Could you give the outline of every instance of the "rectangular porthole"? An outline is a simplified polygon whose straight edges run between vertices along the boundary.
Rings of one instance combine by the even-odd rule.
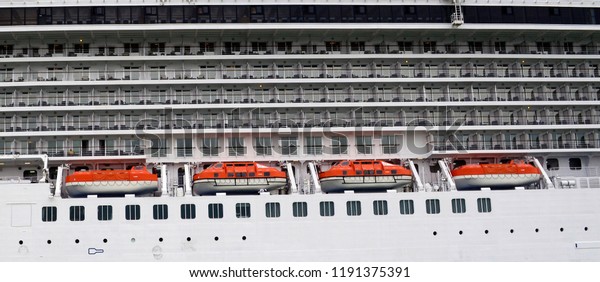
[[[489,198],[478,198],[477,201],[478,208],[478,212],[483,213],[487,213],[491,212],[492,209],[491,204],[491,199]]]
[[[71,206],[70,209],[70,221],[84,221],[85,219],[85,207],[83,206]]]
[[[236,217],[239,218],[250,218],[251,216],[251,214],[250,203],[237,203],[236,206]]]
[[[350,216],[360,216],[361,214],[361,202],[359,201],[348,201],[346,202],[347,208],[347,215]]]
[[[140,206],[138,205],[126,205],[125,210],[125,216],[126,220],[139,220],[140,218]]]
[[[426,210],[427,214],[439,214],[440,212],[440,201],[437,199],[427,199],[426,202]]]
[[[45,222],[53,222],[57,221],[57,207],[51,206],[45,206],[47,207],[42,207],[42,221]]]
[[[280,217],[280,203],[274,202],[270,202],[272,203],[266,203],[265,205],[266,217],[271,218],[276,217]]]
[[[466,212],[465,199],[452,199],[452,209],[453,213],[464,213]]]
[[[293,216],[296,217],[307,217],[307,203],[305,202],[294,202],[292,208],[293,206]]]
[[[208,205],[208,217],[212,219],[221,218],[223,218],[223,204],[219,203],[212,203]]]
[[[195,204],[182,204],[181,207],[181,219],[195,219],[196,217],[196,208]]]
[[[373,211],[374,215],[387,215],[388,213],[388,208],[387,201],[383,200],[376,200],[374,201],[373,202]]]
[[[98,206],[98,220],[101,221],[108,221],[112,220],[113,216],[113,210],[112,206],[108,205],[102,205]]]
[[[400,200],[400,213],[404,215],[410,215],[414,214],[414,204],[413,200]]]
[[[168,206],[165,204],[160,204],[158,205],[154,205],[153,208],[153,218],[156,220],[164,220],[168,219]]]
[[[334,202],[330,201],[322,201],[324,202],[320,202],[320,215],[325,217],[334,216],[335,212],[334,207]]]

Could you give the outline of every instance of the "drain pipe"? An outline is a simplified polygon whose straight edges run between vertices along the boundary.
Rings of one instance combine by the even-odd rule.
[[[315,193],[321,193],[321,187],[318,179],[318,175],[316,171],[316,168],[313,162],[309,162],[308,164],[311,175],[311,178],[313,182],[315,189]]]
[[[542,174],[544,181],[544,183],[548,189],[554,189],[555,187],[551,180],[550,179],[547,173],[537,158],[533,157],[530,157],[534,164],[539,170]]]
[[[423,187],[424,187],[417,169],[412,160],[408,160],[408,163],[413,175],[414,183],[416,185],[417,191],[423,191]]]
[[[453,182],[452,176],[450,172],[450,170],[445,160],[439,160],[438,163],[440,167],[441,171],[450,190],[456,190],[456,186],[454,180]]]
[[[295,175],[294,175],[291,163],[287,162],[289,163],[286,163],[287,174],[290,185],[291,192],[295,194],[298,193],[298,189],[296,184]]]

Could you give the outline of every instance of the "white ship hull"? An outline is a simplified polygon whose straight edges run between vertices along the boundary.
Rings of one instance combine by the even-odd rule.
[[[471,175],[457,176],[453,177],[457,187],[457,189],[462,189],[466,190],[471,189],[479,189],[483,187],[488,187],[494,189],[513,189],[516,187],[526,186],[541,180],[541,174],[486,174],[484,175]]]
[[[155,181],[90,181],[88,182],[76,182],[66,183],[65,190],[69,197],[85,197],[88,195],[96,195],[100,196],[109,195],[122,195],[129,194],[142,195],[151,194],[158,191],[158,183]]]
[[[47,185],[31,185],[19,185],[19,192],[5,191],[0,203],[0,235],[1,261],[596,261],[600,260],[600,210],[596,207],[600,200],[600,187],[588,189],[518,190],[463,192],[415,193],[384,193],[196,197],[171,197],[59,199],[47,197]],[[111,205],[113,209],[112,221],[100,221],[96,219],[96,208],[100,205]],[[87,214],[85,221],[75,222],[69,221],[70,206],[84,206]],[[46,206],[56,206],[58,213],[56,222],[42,222],[41,209]],[[194,219],[182,219],[179,214],[181,204],[195,204],[197,213]],[[266,203],[281,204],[281,217],[271,218],[265,217],[264,208]],[[208,204],[219,203],[223,205],[223,218],[211,219],[207,215]],[[346,201],[361,201],[362,211],[361,216],[347,216]],[[169,217],[163,220],[153,220],[153,205],[168,205]],[[335,215],[329,217],[319,216],[319,206],[322,201],[334,202]],[[125,220],[126,205],[137,205],[141,207],[139,220]],[[248,203],[253,211],[249,218],[237,218],[236,203]],[[467,212],[458,215],[452,212],[451,201],[458,198],[465,199]],[[399,200],[414,200],[414,214],[399,214]],[[307,217],[293,217],[293,205],[297,202],[307,202]],[[387,215],[373,215],[373,201],[387,200]],[[440,200],[440,214],[427,214],[425,202],[430,199]],[[477,201],[482,198],[490,198],[491,210],[488,214],[478,212]]]
[[[193,188],[193,195],[213,195],[217,193],[239,194],[258,193],[261,191],[269,191],[281,189],[286,185],[287,181],[285,178],[257,178],[253,179],[206,179],[194,181]]]
[[[412,176],[367,176],[365,177],[332,177],[321,179],[320,182],[322,191],[328,193],[342,192],[346,190],[351,190],[364,192],[373,191],[382,191],[392,189],[400,189],[409,185],[412,183]]]

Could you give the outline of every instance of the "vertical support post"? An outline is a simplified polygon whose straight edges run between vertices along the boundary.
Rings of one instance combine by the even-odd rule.
[[[190,170],[191,168],[189,164],[185,164],[184,167],[184,196],[190,196],[192,195],[191,186],[191,172]]]
[[[313,162],[309,162],[308,165],[313,183],[315,188],[315,193],[321,193],[321,187],[318,179],[318,175],[316,169],[316,168]]]
[[[412,172],[415,185],[417,189],[417,191],[423,191],[423,184],[421,180],[420,176],[417,169],[412,160],[408,160],[408,162],[410,169]]]
[[[296,182],[295,175],[294,175],[291,163],[287,162],[289,163],[286,163],[287,173],[288,179],[290,183],[290,188],[293,194],[294,192],[294,194],[298,193],[298,190]]]
[[[162,196],[164,196],[168,195],[168,180],[167,165],[163,164],[162,166],[161,164],[161,188]]]
[[[57,171],[57,175],[55,189],[54,196],[58,195],[60,198],[62,195],[62,189],[64,181],[63,182],[64,168],[63,166],[59,166]]]

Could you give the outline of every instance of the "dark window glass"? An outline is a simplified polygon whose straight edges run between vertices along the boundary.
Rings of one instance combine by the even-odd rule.
[[[57,221],[57,207],[51,206],[45,206],[47,207],[42,207],[42,221],[45,222],[53,222]]]
[[[491,212],[491,199],[489,198],[478,198],[477,200],[478,208],[478,212],[483,213],[487,213]]]
[[[168,206],[164,204],[160,204],[158,205],[154,205],[153,208],[153,218],[156,220],[164,220],[168,219]]]
[[[352,216],[360,216],[361,214],[361,202],[359,201],[348,201],[346,202],[347,206],[347,215]]]
[[[559,168],[559,163],[558,159],[552,158],[550,158],[546,160],[546,165],[548,170],[558,170]]]
[[[307,203],[305,202],[294,202],[293,205],[293,216],[296,217],[306,217],[307,215]]]
[[[329,217],[330,216],[334,216],[335,212],[334,207],[334,202],[330,201],[322,201],[324,202],[320,202],[320,215],[323,216]]]
[[[440,212],[440,201],[437,199],[427,199],[426,202],[426,212],[429,214],[439,214]]]
[[[570,158],[569,161],[569,166],[571,170],[581,170],[582,168],[582,163],[580,158]]]
[[[413,200],[400,200],[400,213],[404,215],[407,215],[414,214],[414,204]]]
[[[251,214],[250,203],[237,203],[236,206],[236,217],[239,218],[250,218],[251,216]]]
[[[453,213],[464,213],[466,212],[465,199],[452,199],[452,209]]]
[[[99,206],[98,207],[98,220],[101,221],[108,221],[112,220],[113,216],[113,207],[109,205],[101,205]]]
[[[223,204],[217,203],[213,203],[208,205],[208,217],[212,219],[217,218],[223,218]]]
[[[388,208],[387,201],[385,200],[376,200],[374,201],[373,202],[373,211],[374,215],[387,215],[388,213]]]
[[[125,208],[125,216],[126,220],[139,220],[140,218],[140,206],[138,205],[127,205]]]
[[[84,221],[85,219],[85,207],[83,206],[71,206],[70,209],[70,221]]]
[[[184,219],[195,219],[196,217],[196,208],[195,204],[182,204],[181,207],[181,218]]]
[[[273,217],[280,217],[280,203],[274,202],[270,203],[266,203],[265,206],[266,213],[266,217],[270,218]]]

